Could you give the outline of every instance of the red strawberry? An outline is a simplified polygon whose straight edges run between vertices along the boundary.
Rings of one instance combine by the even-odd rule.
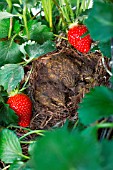
[[[91,38],[89,34],[82,38],[80,37],[88,31],[88,30],[86,26],[84,25],[75,25],[71,27],[68,31],[68,40],[72,46],[74,46],[78,51],[82,53],[86,53],[89,52],[91,45]]]
[[[30,98],[26,95],[22,93],[18,94],[17,94],[13,96],[9,97],[8,102],[7,100],[7,104],[9,104],[10,108],[14,110],[15,112],[19,117],[19,123],[17,123],[21,126],[25,127],[29,126],[32,112],[32,104]]]

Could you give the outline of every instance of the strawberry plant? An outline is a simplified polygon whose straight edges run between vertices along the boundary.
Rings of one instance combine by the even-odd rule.
[[[113,17],[112,13],[113,9],[113,4],[112,0],[88,1],[74,0],[38,0],[29,1],[27,0],[2,0],[0,3],[0,168],[12,170],[19,169],[28,170],[43,170],[47,169],[72,170],[77,170],[81,169],[88,170],[112,170],[113,164],[112,160],[113,154],[112,150],[113,146],[112,136],[113,136],[113,117],[112,113],[113,107],[113,36]],[[39,113],[32,118],[34,103],[33,96],[28,93],[30,93],[29,80],[33,70],[34,65],[32,63],[39,61],[44,61],[40,64],[44,65],[44,70],[47,63],[49,68],[45,73],[49,72],[49,83],[53,77],[54,78],[53,87],[43,81],[48,78],[48,75],[45,76],[44,71],[41,72],[44,78],[42,82],[44,86],[49,88],[49,94],[42,89],[41,82],[39,86],[43,95],[37,95],[38,101],[45,101],[44,105],[49,111],[51,116],[48,121],[51,120],[54,114],[56,119],[60,116],[50,110],[49,109],[49,105],[57,111],[56,103],[58,103],[58,110],[60,106],[65,108],[65,112],[62,117],[64,118],[66,113],[70,114],[69,107],[64,107],[65,99],[67,104],[71,105],[68,94],[75,93],[75,88],[78,88],[77,83],[80,84],[79,91],[81,91],[83,84],[87,84],[87,80],[91,83],[95,83],[92,77],[86,74],[86,69],[84,73],[76,84],[74,84],[76,78],[78,81],[78,77],[73,77],[75,73],[73,69],[76,65],[72,64],[71,56],[69,56],[69,60],[67,60],[67,55],[64,60],[74,73],[74,74],[71,73],[69,68],[66,68],[64,63],[59,65],[58,70],[52,74],[50,68],[57,68],[58,60],[55,60],[53,67],[48,61],[48,57],[52,62],[51,53],[55,52],[59,55],[59,48],[64,50],[66,48],[72,49],[73,55],[79,54],[79,59],[73,62],[77,61],[77,65],[81,66],[79,63],[84,65],[86,62],[91,60],[91,55],[94,51],[95,56],[98,52],[103,57],[98,61],[102,60],[102,63],[105,70],[109,75],[109,81],[106,86],[102,84],[89,89],[89,85],[86,89],[88,89],[82,96],[77,107],[77,118],[75,122],[75,118],[76,116],[74,108],[72,111],[74,115],[62,125],[63,127],[58,128],[59,122],[50,130],[36,129],[32,129],[30,125]],[[67,95],[65,96],[61,93],[57,93],[58,87],[56,91],[55,87],[60,78],[64,86],[61,87]],[[62,70],[61,65],[67,69],[63,77],[56,74]],[[45,118],[50,116],[46,113],[41,115],[44,117],[44,124],[48,123]],[[59,39],[64,42],[60,44],[60,45],[65,47],[59,47],[57,43]],[[75,102],[79,96],[76,92],[76,99],[72,98]],[[78,75],[82,73],[77,69],[76,74]],[[48,98],[55,91],[55,96]],[[98,67],[101,67],[100,62],[97,62]],[[39,68],[35,74],[39,74],[40,68]],[[107,79],[103,72],[103,78]],[[92,68],[94,63],[92,58]],[[88,73],[92,70],[88,68]],[[74,25],[70,28],[70,24]],[[94,69],[91,73],[94,74]],[[38,88],[37,84],[34,85],[39,89]],[[84,55],[87,59],[83,58]],[[75,86],[73,89],[73,83]],[[67,70],[69,71],[67,75]],[[39,75],[39,80],[41,79]]]

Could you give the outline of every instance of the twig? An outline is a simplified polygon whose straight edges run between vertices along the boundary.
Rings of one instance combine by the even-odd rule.
[[[102,63],[107,73],[111,76],[113,75],[112,72],[109,71],[105,63],[104,56],[102,56]]]
[[[2,170],[6,170],[9,169],[10,165],[7,166],[2,169]]]

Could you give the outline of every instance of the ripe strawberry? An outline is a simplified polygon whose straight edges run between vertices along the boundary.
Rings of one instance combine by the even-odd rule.
[[[89,34],[82,38],[80,37],[88,31],[88,30],[86,26],[84,25],[75,25],[71,27],[68,31],[68,40],[72,46],[74,46],[78,51],[82,53],[86,53],[89,52],[91,44],[91,38]]]
[[[14,110],[17,115],[19,116],[19,120],[18,124],[21,126],[25,127],[29,126],[32,112],[32,104],[30,98],[26,95],[22,93],[18,94],[17,94],[13,96],[9,97],[8,101],[7,102],[8,105],[9,103],[9,107]]]

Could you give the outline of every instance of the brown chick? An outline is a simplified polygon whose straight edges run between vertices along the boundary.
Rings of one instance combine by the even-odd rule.
[[[75,85],[76,78],[75,80],[75,78],[79,72],[78,68],[77,67],[74,63],[69,57],[64,54],[59,54],[61,55],[56,54],[58,55],[53,56],[48,62],[46,66],[47,66],[48,70],[48,78],[53,81],[57,83],[59,83],[59,81],[63,83],[64,85],[65,86],[70,89],[74,87]],[[76,74],[75,72],[76,69]]]
[[[36,85],[35,98],[35,100],[40,102],[42,104],[48,107],[53,110],[54,109],[58,107],[59,106],[64,106],[65,102],[65,97],[64,93],[58,90],[53,84],[47,83],[42,83],[44,84]]]

